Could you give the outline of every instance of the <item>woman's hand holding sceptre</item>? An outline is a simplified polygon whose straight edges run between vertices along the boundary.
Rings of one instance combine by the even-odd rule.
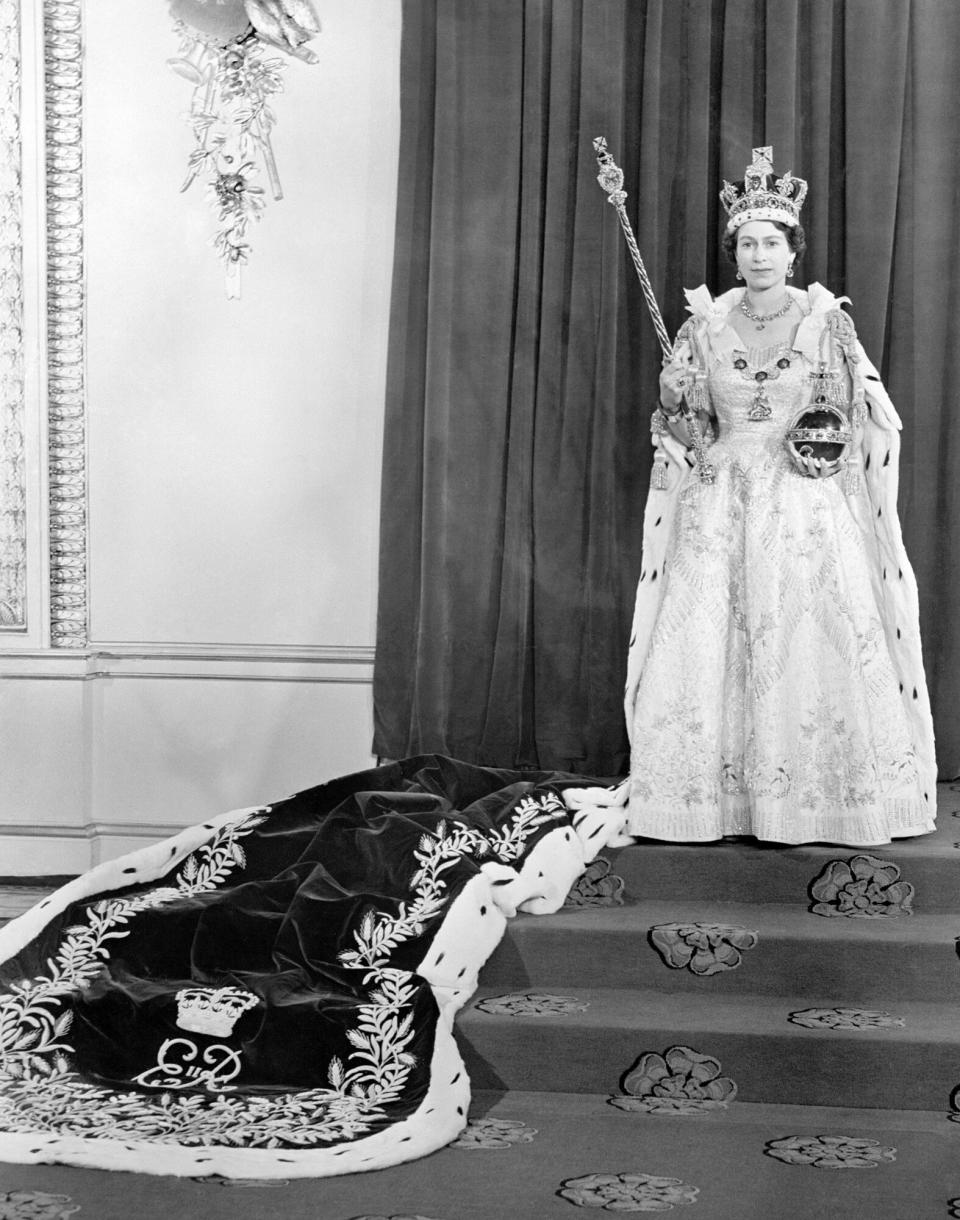
[[[598,182],[608,195],[608,201],[615,207],[664,356],[668,363],[672,363],[672,351],[669,337],[624,206],[627,194],[623,189],[624,175],[610,154],[604,137],[597,137],[593,142],[599,168]],[[686,417],[686,435],[676,434],[683,444],[691,446],[695,452],[697,472],[702,483],[713,483],[715,476],[714,468],[704,460],[704,449],[699,419],[694,408],[684,405],[681,409]],[[672,433],[673,425],[668,412],[663,412]]]
[[[668,417],[675,415],[680,411],[688,375],[689,367],[685,362],[673,358],[665,361],[659,378],[661,408]]]
[[[701,423],[691,402],[696,400],[695,388],[700,374],[687,362],[673,358],[664,361],[659,381],[660,408],[671,433],[687,447],[692,447],[702,436]],[[691,425],[695,420],[699,434],[695,439]],[[689,407],[684,411],[685,397]]]

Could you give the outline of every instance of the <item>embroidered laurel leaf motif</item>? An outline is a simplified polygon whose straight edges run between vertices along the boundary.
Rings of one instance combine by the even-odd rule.
[[[70,1026],[62,1002],[94,981],[108,955],[111,941],[128,935],[130,921],[141,911],[218,887],[237,866],[236,837],[250,833],[264,818],[254,815],[223,827],[180,864],[175,883],[130,898],[106,899],[89,906],[85,922],[70,928],[45,978],[21,981],[0,1002],[0,1128],[11,1131],[82,1132],[91,1138],[168,1142],[186,1146],[309,1147],[353,1139],[368,1132],[402,1094],[417,1059],[409,1048],[414,1035],[412,1006],[422,985],[409,972],[390,965],[390,954],[445,909],[447,874],[465,854],[480,855],[490,848],[484,833],[442,820],[433,835],[423,835],[415,855],[418,868],[410,899],[399,903],[395,911],[366,911],[354,935],[357,947],[340,954],[341,965],[361,972],[368,1002],[356,1006],[356,1026],[346,1035],[353,1050],[346,1063],[337,1055],[328,1064],[329,1087],[267,1097],[224,1092],[208,1096],[106,1089],[89,1085],[72,1073],[68,1044],[58,1041]],[[554,816],[555,798],[547,797],[514,811],[515,823],[490,833],[501,850],[520,852],[537,827]],[[38,1030],[36,1042],[12,1052],[12,1043]]]
[[[70,1011],[65,1011],[55,1022],[53,1031],[55,1036],[59,1036],[67,1032],[73,1023],[73,1013]]]
[[[810,894],[814,901],[810,908],[813,913],[824,916],[870,919],[913,915],[914,886],[900,880],[901,870],[894,862],[867,855],[858,855],[845,860],[838,859],[829,862],[810,885]]]
[[[492,832],[487,840],[490,850],[502,863],[509,863],[518,858],[526,850],[526,841],[534,831],[550,821],[566,819],[567,813],[562,801],[553,793],[547,793],[537,797],[523,797],[515,807],[516,817],[502,829]]]

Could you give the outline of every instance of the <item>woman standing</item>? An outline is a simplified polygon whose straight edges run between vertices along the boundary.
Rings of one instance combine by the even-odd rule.
[[[725,185],[721,197],[729,217],[723,244],[744,285],[713,299],[704,286],[686,294],[690,313],[660,378],[660,403],[653,422],[657,448],[655,474],[646,512],[644,550],[628,672],[626,712],[632,747],[628,828],[635,835],[690,843],[741,834],[781,843],[828,842],[861,847],[933,830],[936,795],[932,725],[920,651],[916,583],[902,544],[896,506],[900,422],[838,299],[818,283],[803,292],[787,284],[805,247],[799,215],[807,184],[791,175],[775,176],[769,149],[757,149],[742,183]],[[843,456],[817,457],[818,444],[788,446],[788,432],[810,408],[839,422]],[[703,434],[705,451],[695,469],[690,426],[680,407],[685,395]]]

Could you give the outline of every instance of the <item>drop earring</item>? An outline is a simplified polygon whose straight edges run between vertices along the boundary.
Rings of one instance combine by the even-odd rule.
[[[792,278],[794,274],[794,267],[792,263],[788,269],[786,274],[788,278]]]
[[[736,278],[738,281],[742,281],[743,277],[742,272],[738,270],[736,274]]]

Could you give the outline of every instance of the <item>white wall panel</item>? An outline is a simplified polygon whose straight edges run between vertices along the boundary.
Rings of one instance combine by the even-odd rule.
[[[34,616],[29,634],[0,640],[0,875],[71,873],[227,808],[261,803],[371,764],[371,682],[375,621],[378,503],[399,126],[400,0],[322,0],[318,65],[287,64],[284,93],[275,98],[274,146],[285,195],[252,230],[252,254],[238,302],[225,296],[223,269],[211,244],[213,214],[200,183],[180,194],[192,138],[184,120],[191,88],[165,65],[179,48],[164,1],[97,0],[61,6],[83,16],[83,310],[88,630],[83,648],[52,647],[41,626],[49,594],[44,563],[32,566]],[[28,357],[30,545],[41,559],[46,544],[42,333]],[[38,18],[24,60],[26,157],[43,155],[34,136],[44,105]],[[42,199],[28,199],[25,259],[38,267],[44,227]],[[24,169],[25,193],[36,195],[37,165]],[[39,314],[44,304],[29,281],[27,308]]]
[[[16,666],[0,662],[6,673],[0,679],[0,778],[0,823],[15,823],[21,827],[38,826],[80,827],[85,820],[89,796],[88,748],[86,706],[88,687],[82,676],[83,663],[62,663],[50,668],[42,680],[28,680],[17,676]],[[5,862],[0,858],[0,876],[6,872]]]
[[[370,766],[370,687],[368,682],[320,682],[295,675],[211,677],[105,678],[95,683],[93,751],[94,810],[112,810],[109,821],[190,825],[222,810],[275,800],[343,773]]]
[[[252,254],[239,302],[225,297],[222,266],[210,244],[213,214],[201,182],[179,194],[192,137],[182,119],[192,88],[165,66],[178,47],[164,4],[133,5],[127,0],[100,0],[86,8],[85,198],[91,639],[363,644],[372,643],[383,398],[397,168],[399,5],[338,0],[323,4],[324,33],[316,40],[318,65],[287,64],[274,142],[285,194],[251,230]]]

